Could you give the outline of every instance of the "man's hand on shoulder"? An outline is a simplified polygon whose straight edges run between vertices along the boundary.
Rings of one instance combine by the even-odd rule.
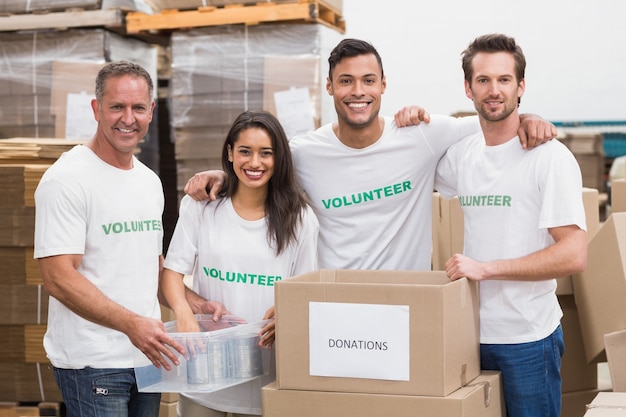
[[[399,127],[404,127],[409,126],[418,125],[422,122],[429,123],[430,121],[430,117],[429,113],[425,111],[422,107],[416,106],[406,106],[397,112],[394,116],[395,123]]]
[[[530,149],[556,138],[557,134],[556,127],[550,122],[534,114],[524,114],[520,116],[520,127],[518,133],[523,148]]]
[[[194,174],[187,182],[184,188],[184,192],[189,195],[195,200],[200,201],[209,199],[212,200],[216,200],[219,192],[220,192],[224,185],[226,175],[223,171],[217,170],[207,170],[209,171],[204,171]]]

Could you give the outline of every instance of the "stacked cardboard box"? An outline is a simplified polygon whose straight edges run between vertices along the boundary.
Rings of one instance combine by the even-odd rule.
[[[613,179],[611,183],[611,212],[626,212],[626,179]]]
[[[61,31],[25,31],[0,34],[2,49],[0,63],[0,101],[1,105],[0,138],[13,138],[0,140],[0,186],[6,198],[0,204],[0,252],[3,260],[0,279],[3,311],[0,328],[6,336],[0,344],[0,401],[25,402],[62,401],[43,347],[42,342],[46,327],[48,297],[43,287],[36,262],[33,258],[34,230],[34,191],[43,173],[61,154],[83,140],[68,140],[69,116],[86,107],[88,112],[87,120],[93,121],[93,114],[87,100],[72,106],[73,99],[77,95],[94,96],[95,74],[105,61],[125,59],[140,63],[156,78],[156,50],[147,44],[100,29],[82,30]],[[92,129],[80,139],[87,139],[94,134]]]
[[[566,346],[561,365],[563,417],[582,417],[585,412],[585,406],[604,388],[598,385],[598,363],[587,361],[584,344],[585,337],[581,330],[580,312],[576,302],[572,276],[558,278],[557,294],[563,313],[563,317],[561,321]],[[434,192],[433,197],[433,270],[443,270],[445,263],[454,253],[462,253],[463,243],[463,213],[457,198],[447,199]],[[584,188],[582,197],[585,208],[587,228],[587,238],[590,242],[601,228],[599,213],[599,193],[597,189]]]
[[[157,50],[144,42],[128,38],[100,29],[76,29],[64,31],[29,31],[0,33],[0,42],[3,46],[0,58],[0,106],[2,113],[0,120],[0,138],[25,137],[41,138],[46,137],[85,139],[93,134],[93,129],[73,134],[66,129],[68,119],[75,122],[72,126],[93,126],[94,121],[88,101],[94,95],[95,75],[104,62],[125,59],[141,64],[149,71],[156,83]]]
[[[566,145],[574,155],[579,164],[581,170],[584,186],[597,189],[602,193],[605,189],[605,154],[603,144],[603,134],[568,133],[561,141]]]
[[[0,255],[3,261],[0,267],[0,329],[5,336],[0,343],[0,401],[60,401],[60,395],[42,348],[42,337],[47,315],[48,296],[42,284],[36,263],[32,258],[32,252],[34,225],[34,190],[36,186],[49,164],[23,165],[22,164],[0,164],[0,189],[6,197],[0,203]],[[7,153],[22,155],[14,142]],[[11,161],[0,145],[0,161]]]
[[[186,10],[195,9],[203,7],[218,7],[236,4],[258,4],[258,1],[252,0],[151,0],[157,10],[164,10],[171,9]],[[343,9],[343,0],[321,0],[321,2],[326,4],[334,9],[336,12],[341,13]],[[273,3],[286,3],[295,2],[299,0],[274,0]]]
[[[228,131],[235,118],[245,110],[265,109],[277,115],[289,135],[299,131],[312,129],[334,117],[329,97],[323,91],[327,71],[324,64],[330,50],[338,40],[338,33],[322,25],[314,24],[268,24],[259,26],[238,25],[218,26],[174,33],[171,39],[171,76],[169,92],[170,118],[178,171],[178,188],[181,193],[185,183],[195,173],[206,169],[221,168],[221,150]],[[296,109],[296,116],[276,110],[276,96],[280,109],[287,103],[287,109]],[[290,102],[290,94],[296,97]]]
[[[604,338],[606,334],[626,329],[626,312],[624,308],[624,301],[626,294],[626,212],[615,212],[609,216],[598,232],[591,240],[588,247],[588,264],[585,271],[574,276],[573,282],[577,305],[580,312],[582,330],[587,361],[591,363],[606,360],[605,343]]]
[[[77,8],[89,10],[94,9],[123,8],[133,10],[138,9],[145,9],[146,7],[143,0],[31,0],[27,1],[21,0],[3,0],[0,4],[0,12],[5,13],[26,13],[47,12]]]
[[[499,372],[480,372],[478,341],[479,334],[477,286],[465,279],[451,282],[443,272],[320,270],[277,282],[275,288],[277,377],[275,382],[263,388],[263,415],[269,417],[284,417],[294,415],[295,409],[300,416],[386,415],[413,416],[418,409],[421,416],[504,416]]]
[[[624,245],[621,238],[626,232],[626,227],[622,216],[626,216],[626,180],[612,180],[612,214],[600,233],[596,242],[592,242],[594,257],[599,256],[603,248],[608,250],[607,256],[602,258],[604,265],[594,259],[592,269],[586,279],[594,277],[600,288],[598,293],[589,288],[589,283],[578,282],[578,278],[585,279],[584,275],[577,278],[576,283],[588,291],[581,298],[581,304],[585,305],[586,325],[583,331],[593,340],[597,342],[598,332],[591,332],[590,326],[598,325],[603,336],[604,346],[604,353],[608,362],[611,384],[613,392],[603,392],[598,394],[588,406],[588,410],[584,417],[615,416],[626,416],[626,331],[626,325],[614,319],[612,315],[623,316],[623,303],[616,303],[624,293],[623,289],[626,272]],[[597,343],[592,343],[590,349],[592,357],[597,350]],[[605,297],[610,305],[603,305]],[[599,301],[600,305],[590,305]],[[613,295],[614,290],[619,293]]]

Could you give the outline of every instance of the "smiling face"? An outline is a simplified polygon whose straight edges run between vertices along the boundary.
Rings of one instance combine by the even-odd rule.
[[[253,127],[241,131],[233,145],[228,147],[228,159],[232,164],[234,172],[239,181],[238,190],[246,188],[266,191],[274,169],[274,152],[271,139],[269,135],[264,129]]]
[[[472,61],[473,71],[471,81],[465,81],[465,88],[467,97],[473,100],[476,110],[483,119],[492,122],[504,120],[512,114],[517,114],[518,100],[522,97],[525,87],[525,80],[517,80],[515,62],[513,55],[507,52],[490,53],[482,52],[475,55]]]
[[[377,119],[381,104],[381,96],[384,92],[386,87],[386,80],[382,74],[382,70],[374,54],[367,54],[351,57],[345,57],[337,63],[332,73],[332,79],[327,79],[327,92],[333,96],[339,123],[343,123],[352,128],[359,129],[371,126]]]
[[[132,155],[137,145],[146,135],[152,118],[154,103],[150,96],[149,87],[144,79],[136,76],[125,75],[120,77],[113,77],[108,79],[105,84],[102,97],[100,101],[93,99],[92,106],[94,116],[98,124],[96,139],[101,150],[113,154],[119,154]]]

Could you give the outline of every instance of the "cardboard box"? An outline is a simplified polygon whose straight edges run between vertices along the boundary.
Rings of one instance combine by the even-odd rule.
[[[40,363],[26,363],[15,360],[8,362],[0,362],[0,401],[4,402],[9,401],[32,402],[39,403],[45,401],[63,401],[60,391],[55,381],[53,370],[48,361]]]
[[[269,55],[264,58],[263,109],[275,115],[281,123],[288,138],[314,130],[321,125],[321,95],[323,90],[321,72],[321,58],[317,56]],[[294,91],[307,92],[300,97],[301,101],[293,97]],[[276,99],[278,93],[278,103]]]
[[[464,278],[451,282],[443,271],[388,271],[320,270],[277,282],[275,286],[276,322],[277,388],[284,389],[440,396],[448,395],[476,377],[480,374],[478,296],[477,285]]]
[[[295,415],[299,417],[345,417],[349,416],[370,417],[376,416],[413,417],[417,415],[421,417],[500,417],[506,415],[500,377],[500,373],[492,371],[484,371],[481,375],[467,385],[444,397],[438,397],[332,392],[277,389],[275,382],[262,388],[263,410],[263,417],[291,417]]]
[[[591,403],[587,405],[587,410],[583,417],[626,417],[626,393],[614,392],[599,392]]]
[[[587,390],[563,393],[562,398],[562,404],[561,417],[583,417],[587,409],[586,407],[597,395],[600,391],[597,389],[593,390]]]
[[[20,285],[0,284],[0,325],[21,325],[46,323],[47,319],[48,305],[49,296],[42,285]]]
[[[161,401],[160,404],[158,417],[177,417],[177,403],[175,402],[165,402]]]
[[[626,179],[615,179],[611,181],[611,213],[622,212],[626,212]]]
[[[233,317],[224,317],[218,322],[214,322],[211,315],[196,315],[203,332],[176,333],[176,321],[165,322],[166,329],[173,339],[185,347],[186,351],[185,356],[175,353],[180,362],[180,366],[175,366],[169,371],[152,365],[135,368],[138,390],[142,392],[211,392],[253,380],[268,374],[269,370],[271,350],[259,348],[259,333],[269,320],[247,324],[243,324]]]
[[[607,220],[588,244],[588,261],[586,270],[581,273],[573,275],[573,283],[576,302],[579,314],[587,362],[606,362],[604,343],[604,334],[626,329],[626,273],[625,263],[626,259],[626,213],[613,213]]]
[[[558,298],[563,314],[561,322],[565,346],[565,352],[562,358],[561,366],[562,386],[562,392],[579,391],[598,388],[598,369],[597,364],[588,364],[586,359],[579,320],[578,313],[573,295],[560,295]]]
[[[51,114],[55,116],[55,137],[61,138],[66,137],[66,122],[68,111],[72,112],[74,109],[68,107],[68,96],[71,94],[85,94],[91,98],[95,98],[95,80],[99,71],[105,64],[104,62],[79,60],[73,60],[61,61],[52,61],[51,94],[51,99],[50,110]],[[83,103],[80,103],[81,108],[77,110],[83,110]],[[91,111],[89,108],[84,111]]]
[[[152,2],[158,10],[176,9],[181,10],[187,10],[210,6],[220,7],[235,4],[258,4],[258,0],[153,0]],[[324,3],[330,7],[335,9],[336,12],[341,13],[343,8],[343,0],[321,0],[320,3]],[[274,0],[273,3],[291,3],[296,2],[296,0]]]
[[[432,234],[433,238],[432,253],[432,270],[445,270],[445,264],[450,257],[455,253],[463,253],[464,223],[463,212],[459,202],[458,198],[446,199],[437,192],[433,193],[433,208],[432,219],[433,225]]]
[[[605,347],[611,382],[613,391],[620,392],[626,392],[626,330],[615,331],[604,335]]]

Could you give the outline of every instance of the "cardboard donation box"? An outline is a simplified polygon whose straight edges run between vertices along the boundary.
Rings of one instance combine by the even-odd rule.
[[[214,322],[211,315],[196,315],[202,332],[176,333],[176,322],[172,321],[165,324],[166,329],[173,339],[182,345],[186,350],[185,355],[176,354],[180,362],[180,366],[173,366],[170,371],[150,365],[135,368],[138,388],[140,392],[211,392],[253,380],[269,373],[271,350],[259,348],[259,333],[269,320],[244,325],[237,319],[231,316],[224,316],[219,322]]]
[[[504,404],[499,371],[484,371],[481,375],[467,385],[444,397],[351,393],[276,389],[275,383],[262,387],[263,417],[291,417],[295,415],[299,417],[344,417],[348,416],[371,417],[387,416],[402,417],[500,417],[505,415]]]
[[[478,293],[476,284],[464,278],[451,283],[444,271],[388,271],[320,270],[277,282],[275,286],[276,321],[277,389],[282,389],[438,396],[446,396],[480,375]]]
[[[606,360],[604,341],[604,334],[626,329],[626,267],[626,212],[612,214],[602,226],[588,244],[588,261],[586,269],[581,273],[573,276],[574,293],[578,310],[586,357],[588,362],[602,362]]]

